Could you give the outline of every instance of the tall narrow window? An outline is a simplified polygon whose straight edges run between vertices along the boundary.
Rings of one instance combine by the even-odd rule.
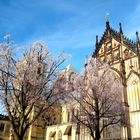
[[[58,140],[62,140],[62,133],[59,129],[58,136]]]

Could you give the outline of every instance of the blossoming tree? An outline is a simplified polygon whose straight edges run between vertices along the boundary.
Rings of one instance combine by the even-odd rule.
[[[11,45],[9,40],[5,43],[0,44],[0,80],[1,100],[3,100],[7,112],[15,135],[17,140],[22,140],[28,128],[45,112],[49,112],[52,106],[62,98],[61,93],[57,93],[59,86],[55,86],[56,84],[56,77],[59,71],[59,66],[65,61],[65,57],[60,56],[55,60],[53,59],[45,45],[41,43],[34,43],[31,48],[26,51],[25,52],[20,60],[16,60],[11,50]],[[33,114],[36,107],[38,111]]]
[[[75,120],[82,130],[83,126],[84,127],[86,131],[90,134],[93,139],[94,140],[99,140],[104,131],[111,126],[115,126],[115,125],[120,123],[121,121],[121,116],[123,115],[122,100],[122,86],[121,82],[115,73],[113,72],[108,64],[102,64],[98,62],[95,58],[90,58],[86,65],[84,73],[80,75],[75,75],[72,80],[75,91],[71,94],[72,99],[73,98],[76,108],[71,108],[76,110],[77,113],[73,113]]]

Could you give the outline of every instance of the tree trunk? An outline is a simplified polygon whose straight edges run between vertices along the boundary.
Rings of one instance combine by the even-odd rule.
[[[17,136],[15,140],[23,140],[24,137],[23,136],[19,136],[18,138]]]
[[[21,137],[17,140],[23,140],[23,137]]]
[[[100,140],[101,137],[100,134],[99,128],[100,127],[96,128],[95,133],[95,137],[93,132],[92,134],[91,132],[91,136],[93,140]]]
[[[97,123],[97,124],[95,128],[95,140],[100,140],[101,136],[100,135],[100,122],[98,118]]]
[[[99,129],[98,129],[96,130],[95,131],[95,140],[100,140],[100,138],[101,138]]]
[[[92,131],[91,134],[92,140],[95,140],[94,133]]]
[[[97,96],[95,101],[96,107],[96,116],[97,120],[96,118],[95,132],[95,140],[100,140],[101,136],[100,135],[100,120],[99,113],[100,115],[99,106],[99,102],[97,98]]]
[[[23,140],[24,139],[24,135],[22,134],[17,136],[15,133],[14,138],[13,140]]]

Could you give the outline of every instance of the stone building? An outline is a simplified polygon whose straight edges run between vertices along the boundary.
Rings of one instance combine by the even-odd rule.
[[[46,135],[45,140],[75,140],[75,139],[77,135],[77,126],[73,120],[72,117],[72,113],[70,107],[73,104],[66,103],[68,104],[63,103],[65,104],[61,104],[61,109],[62,107],[60,114],[61,112],[61,119],[59,123],[47,126],[46,127]],[[62,71],[62,75],[64,75],[64,76],[68,81],[70,77],[73,73],[75,73],[76,72],[74,68],[70,65],[69,65]],[[68,88],[68,85],[66,85],[66,88]]]
[[[123,103],[123,107],[126,113],[126,114],[124,122],[122,122],[118,133],[120,133],[120,138],[118,139],[127,139],[140,140],[140,42],[138,34],[138,32],[136,32],[136,41],[134,42],[127,38],[124,34],[122,28],[121,23],[119,23],[119,31],[114,30],[110,25],[108,18],[106,22],[106,27],[104,32],[100,40],[98,40],[98,36],[96,36],[96,42],[95,46],[96,46],[95,50],[92,56],[93,57],[97,58],[101,63],[108,62],[110,65],[112,70],[117,76],[121,80],[123,87],[123,95],[122,99]],[[91,140],[91,137],[89,135],[81,133],[82,132],[81,130],[79,135],[78,131],[77,126],[74,122],[68,120],[69,117],[68,108],[64,106],[62,106],[62,118],[66,118],[61,123],[61,124],[54,125],[46,127],[47,128],[46,135],[46,140]],[[103,134],[101,139],[113,139],[110,134],[106,137],[105,138]],[[103,132],[106,133],[107,135],[107,132]]]
[[[25,135],[24,140],[44,140],[46,136],[46,126],[50,126],[58,124],[60,124],[61,117],[60,115],[61,109],[60,105],[55,104],[51,107],[53,108],[51,113],[49,112],[48,114],[46,111],[47,116],[46,117],[44,113],[45,118],[41,117],[40,117],[30,126]],[[36,106],[36,108],[35,106],[32,112],[32,116],[33,115],[37,112],[38,112],[38,108],[40,108]]]
[[[127,139],[125,138],[132,139],[140,139],[140,87],[140,42],[138,34],[138,32],[136,32],[136,42],[134,42],[127,38],[123,33],[121,22],[119,25],[119,31],[114,30],[110,25],[108,19],[106,22],[106,28],[104,33],[100,40],[98,42],[98,36],[96,36],[96,48],[94,52],[92,57],[96,57],[101,63],[104,62],[108,62],[110,65],[115,74],[119,77],[122,82],[123,88],[123,98],[124,108],[127,115],[127,125],[124,124],[121,128],[121,139]]]

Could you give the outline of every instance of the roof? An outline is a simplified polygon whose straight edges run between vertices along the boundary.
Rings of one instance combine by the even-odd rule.
[[[8,116],[0,114],[0,120],[9,120]]]
[[[119,32],[115,30],[111,27],[110,28],[109,22],[110,21],[106,22],[106,28],[99,42],[98,41],[98,46],[96,46],[96,48],[93,54],[93,56],[96,55],[104,42],[108,37],[108,30],[110,34],[110,37],[115,39],[116,41],[121,42],[121,38],[123,42],[123,43],[127,48],[135,53],[137,53],[137,47],[136,43],[131,40],[125,36],[123,34],[122,29],[120,26],[120,30]],[[120,25],[121,27],[121,24]]]

